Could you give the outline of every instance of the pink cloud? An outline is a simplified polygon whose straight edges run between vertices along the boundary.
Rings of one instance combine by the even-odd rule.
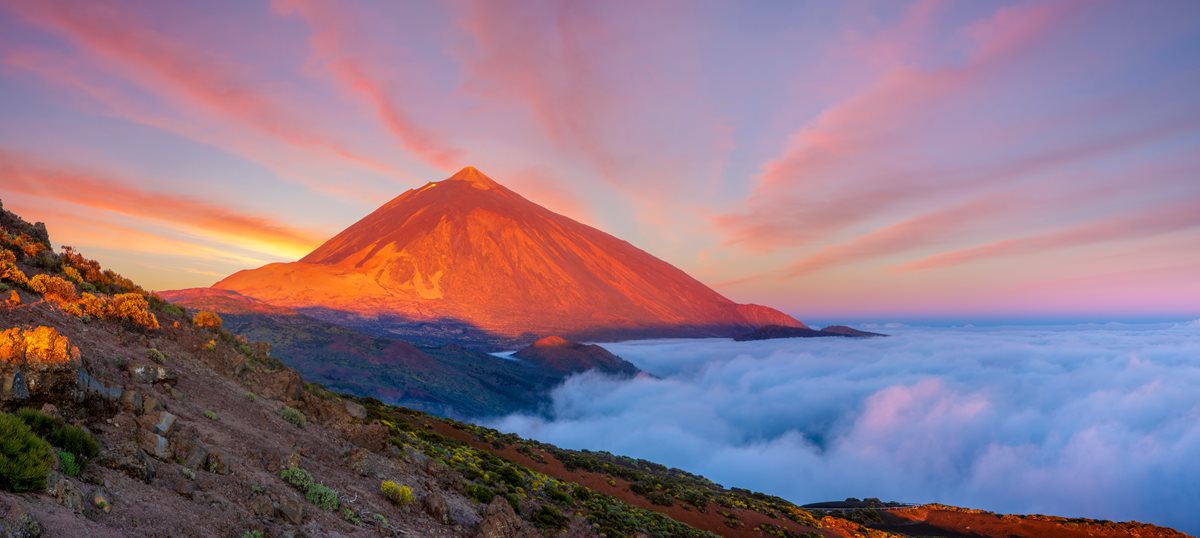
[[[103,114],[167,132],[227,151],[267,168],[281,179],[298,183],[315,191],[362,203],[374,203],[389,196],[391,192],[379,192],[360,184],[351,185],[332,182],[295,171],[301,159],[289,158],[285,162],[258,143],[234,132],[216,131],[191,120],[157,114],[144,103],[111,85],[104,83],[85,74],[86,69],[77,61],[49,51],[27,48],[23,48],[4,55],[3,64],[36,74],[53,86],[81,94],[101,106]],[[352,154],[342,154],[342,158],[357,161],[358,157]]]
[[[908,140],[925,131],[924,126],[964,92],[981,88],[1047,33],[1053,22],[1071,14],[1069,4],[1038,4],[998,12],[969,31],[977,43],[963,65],[929,69],[915,67],[901,60],[863,90],[830,107],[792,135],[783,153],[765,164],[744,210],[721,215],[713,220],[732,242],[763,250],[792,245],[839,230],[888,210],[951,188],[968,189],[996,178],[1012,178],[1010,163],[997,168],[965,171],[921,161],[937,161],[939,156],[922,156],[899,152]],[[914,37],[907,32],[886,33],[884,44],[865,44],[861,55],[872,56],[892,46],[902,47]],[[1005,160],[1038,167],[1041,155]],[[909,16],[921,20],[931,18],[934,9],[925,6]],[[900,25],[921,28],[923,24],[904,22]]]
[[[900,270],[920,270],[949,267],[979,260],[1022,254],[1034,254],[1045,251],[1129,239],[1138,239],[1200,226],[1200,200],[1189,200],[1164,207],[1153,207],[1137,213],[1098,220],[1053,232],[1021,238],[998,241],[977,247],[943,253],[902,265]]]
[[[266,93],[252,81],[251,77],[207,51],[191,48],[137,20],[138,14],[109,5],[14,0],[8,3],[13,10],[32,23],[67,37],[82,49],[120,67],[142,86],[171,101],[219,115],[300,148],[322,151],[350,162],[389,174],[398,173],[393,167],[358,153],[303,125],[296,118],[296,111],[279,105],[284,97]]]
[[[348,91],[363,98],[374,111],[379,119],[404,148],[410,151],[420,159],[444,171],[451,171],[464,165],[462,153],[417,124],[394,95],[394,89],[380,82],[378,71],[372,67],[371,58],[375,53],[352,48],[350,34],[358,26],[347,12],[349,6],[315,0],[278,0],[273,3],[273,10],[283,14],[296,14],[311,28],[310,47],[315,55],[325,61],[338,82]],[[421,76],[410,72],[411,77]],[[374,61],[384,61],[382,57]]]

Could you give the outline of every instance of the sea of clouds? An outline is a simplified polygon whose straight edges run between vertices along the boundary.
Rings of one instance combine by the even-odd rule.
[[[572,377],[554,392],[552,418],[517,415],[489,422],[490,426],[570,448],[600,450],[648,459],[701,474],[720,483],[776,494],[798,503],[868,496],[907,502],[939,502],[1009,513],[1036,513],[1150,522],[1200,533],[1200,322],[1153,325],[1085,325],[1065,327],[949,328],[889,326],[891,337],[870,339],[823,338],[738,342],[723,339],[638,341],[604,346],[654,375],[623,381],[589,373]]]

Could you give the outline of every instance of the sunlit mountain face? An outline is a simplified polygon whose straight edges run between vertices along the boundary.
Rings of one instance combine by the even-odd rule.
[[[403,323],[430,322],[460,323],[500,337],[587,336],[610,339],[637,336],[734,336],[763,325],[804,326],[798,321],[770,307],[736,304],[671,265],[619,239],[538,206],[469,166],[444,181],[433,182],[402,194],[320,246],[298,262],[274,264],[234,274],[212,286],[278,306],[323,311],[324,317],[347,313],[365,318],[394,317]]]

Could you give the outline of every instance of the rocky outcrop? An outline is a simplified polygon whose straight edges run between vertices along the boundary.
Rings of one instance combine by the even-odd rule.
[[[540,536],[536,531],[528,527],[515,513],[507,501],[502,497],[496,496],[488,506],[484,519],[477,530],[476,538],[530,538]]]
[[[82,366],[79,349],[71,344],[65,336],[59,334],[53,327],[38,326],[32,329],[13,328],[0,332],[0,402],[17,401],[47,401],[71,399],[78,394]]]

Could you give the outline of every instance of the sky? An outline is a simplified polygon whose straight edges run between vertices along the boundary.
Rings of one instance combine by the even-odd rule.
[[[695,472],[722,484],[778,495],[797,503],[873,497],[911,503],[937,502],[1004,513],[1033,513],[1155,523],[1196,535],[1200,530],[1195,508],[1195,486],[1200,480],[1200,407],[1194,391],[1200,379],[1200,320],[1163,324],[1099,324],[1047,327],[871,327],[892,334],[885,338],[857,339],[818,338],[736,342],[727,339],[636,341],[604,346],[653,375],[621,380],[591,372],[572,377],[553,392],[553,410],[549,417],[516,415],[484,422],[488,425],[567,448],[605,450]]]
[[[397,194],[472,165],[538,204],[621,237],[688,272],[736,301],[771,304],[803,319],[859,317],[1196,317],[1200,312],[1200,67],[1200,2],[1130,2],[555,2],[536,1],[368,2],[277,1],[83,2],[0,0],[0,197],[7,208],[48,225],[55,243],[71,245],[152,289],[206,286],[237,270],[296,259]]]

